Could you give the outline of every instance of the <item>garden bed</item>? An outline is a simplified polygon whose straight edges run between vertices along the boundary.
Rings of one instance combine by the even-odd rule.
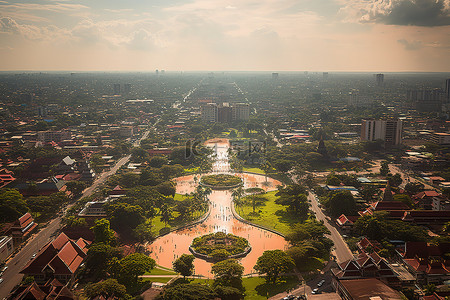
[[[202,177],[201,178],[200,183],[201,185],[209,187],[213,189],[226,189],[238,187],[242,185],[243,183],[242,179],[240,177],[228,174],[215,174],[213,175],[206,175]]]
[[[245,256],[250,252],[251,248],[247,239],[230,234],[226,234],[222,232],[217,232],[198,237],[194,239],[189,249],[196,257],[204,259],[208,261],[218,261],[230,258],[237,258]]]

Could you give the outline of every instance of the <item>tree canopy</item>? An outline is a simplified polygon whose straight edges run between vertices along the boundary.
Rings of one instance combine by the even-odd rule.
[[[294,262],[291,257],[281,250],[269,250],[264,252],[262,256],[259,257],[256,264],[253,268],[261,274],[266,274],[266,281],[270,283],[275,283],[281,273],[286,273],[294,268]]]

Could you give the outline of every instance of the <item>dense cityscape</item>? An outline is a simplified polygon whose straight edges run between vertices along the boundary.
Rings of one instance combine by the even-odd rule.
[[[448,299],[450,295],[450,73],[260,72],[180,72],[157,70],[153,72],[0,72],[0,297],[6,299],[433,299]]]

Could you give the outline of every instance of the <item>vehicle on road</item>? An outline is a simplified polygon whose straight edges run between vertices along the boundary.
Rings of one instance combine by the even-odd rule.
[[[319,287],[321,287],[325,282],[325,280],[321,280],[317,285]]]
[[[3,278],[0,278],[0,285],[3,281]]]
[[[321,293],[318,288],[316,288],[312,290],[312,294],[320,294]]]

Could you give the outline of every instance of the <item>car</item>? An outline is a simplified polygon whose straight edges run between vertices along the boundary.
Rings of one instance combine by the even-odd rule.
[[[5,266],[1,269],[0,270],[1,273],[5,272],[8,268],[8,266]]]
[[[3,281],[3,278],[0,278],[0,285]]]
[[[292,300],[296,299],[296,296],[292,295],[288,295],[285,297],[281,299],[284,300]]]
[[[318,288],[316,288],[312,290],[312,294],[318,294],[319,292]]]
[[[31,259],[34,259],[35,258],[37,254],[35,252],[31,257]]]
[[[319,287],[321,287],[325,282],[325,280],[321,280],[317,285]]]

